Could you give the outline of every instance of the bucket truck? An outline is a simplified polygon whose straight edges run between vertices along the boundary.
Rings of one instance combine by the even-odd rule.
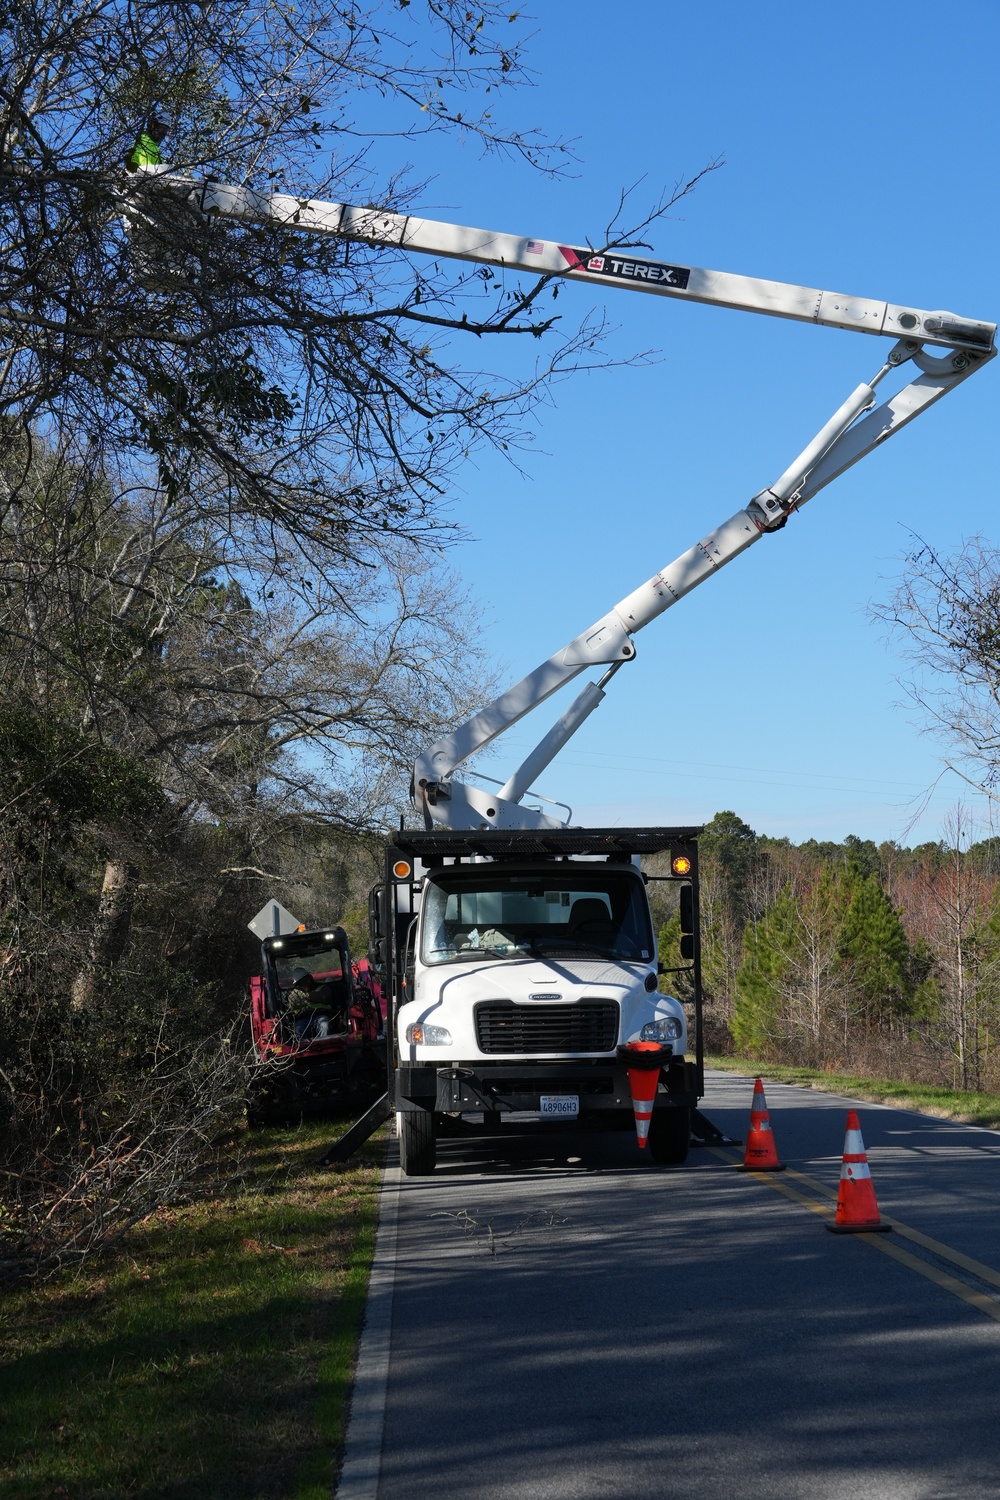
[[[341,1159],[395,1110],[404,1172],[418,1174],[433,1170],[437,1136],[471,1114],[491,1127],[522,1111],[551,1121],[630,1122],[629,1063],[640,1045],[654,1050],[658,1079],[648,1138],[654,1161],[683,1161],[692,1125],[705,1136],[696,1108],[703,1091],[696,828],[576,830],[533,790],[534,782],[604,698],[612,678],[636,656],[635,634],[728,563],[785,525],[793,511],[993,359],[996,324],[869,298],[642,258],[615,248],[583,247],[185,177],[168,167],[149,167],[122,207],[137,225],[154,222],[159,197],[208,215],[560,279],[804,321],[893,341],[876,371],[855,389],[783,473],[728,519],[639,586],[483,710],[421,753],[414,765],[411,794],[422,828],[399,833],[387,850],[384,882],[371,894],[371,958],[388,994],[386,1095],[329,1151],[326,1160]],[[525,760],[493,791],[470,785],[456,774],[466,762],[563,687],[592,668],[597,672]],[[693,1025],[691,1042],[685,1007],[658,988],[658,957],[640,858],[656,854],[676,885]],[[905,381],[881,403],[878,388],[902,371]]]

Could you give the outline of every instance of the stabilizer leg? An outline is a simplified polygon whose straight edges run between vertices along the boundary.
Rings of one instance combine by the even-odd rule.
[[[393,1112],[388,1093],[385,1093],[372,1105],[366,1113],[353,1123],[343,1136],[320,1158],[320,1165],[327,1166],[348,1160],[355,1150],[367,1140]]]

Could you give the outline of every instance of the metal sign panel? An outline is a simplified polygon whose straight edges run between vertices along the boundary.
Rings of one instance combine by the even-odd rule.
[[[300,925],[299,920],[280,904],[276,899],[271,898],[247,925],[252,932],[262,940],[268,937],[295,933]]]

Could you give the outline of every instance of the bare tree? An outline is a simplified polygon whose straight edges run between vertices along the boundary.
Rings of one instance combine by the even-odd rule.
[[[0,1284],[27,1275],[48,1275],[67,1265],[78,1265],[107,1248],[158,1205],[178,1199],[204,1170],[243,1109],[247,1065],[236,1030],[215,1038],[170,1044],[165,1015],[159,1044],[145,1066],[131,1074],[127,1099],[104,1097],[87,1109],[67,1078],[59,1089],[60,1059],[54,1058],[39,1024],[25,1040],[18,1057],[0,1072],[0,1118],[5,1122],[5,1153],[0,1185],[4,1206],[0,1218]],[[48,1090],[40,1095],[36,1077],[47,1070]],[[74,1114],[83,1128],[66,1129]]]
[[[980,537],[972,537],[952,559],[939,556],[930,545],[921,543],[907,559],[907,569],[893,600],[874,609],[875,616],[890,626],[914,669],[904,688],[923,718],[926,728],[946,745],[946,766],[995,802],[1000,798],[1000,549]]]
[[[970,825],[966,811],[959,805],[947,820],[943,839],[933,859],[924,860],[908,891],[909,919],[915,934],[926,942],[934,956],[930,985],[938,1001],[937,1013],[931,1017],[931,1031],[939,1057],[942,1052],[953,1085],[965,1089],[982,1089],[998,995],[998,972],[995,940],[991,940],[988,921],[995,893],[994,880],[969,862]]]
[[[425,738],[468,712],[493,686],[475,631],[475,612],[455,579],[435,559],[396,539],[371,558],[345,557],[339,569],[305,568],[300,557],[275,566],[276,532],[257,550],[250,528],[235,543],[226,512],[197,494],[168,498],[155,490],[124,495],[53,455],[36,452],[11,525],[0,532],[0,663],[11,696],[117,755],[148,767],[168,799],[158,819],[161,832],[208,820],[242,836],[242,863],[264,866],[281,831],[304,821],[361,832],[385,826],[401,807],[408,766]],[[105,863],[101,895],[73,997],[81,1005],[92,995],[94,974],[115,964],[124,952],[138,873],[134,837],[119,820],[104,826]]]
[[[437,507],[451,468],[479,440],[515,450],[545,382],[594,356],[600,320],[558,332],[558,277],[513,284],[488,269],[451,272],[392,251],[284,235],[269,227],[217,223],[175,204],[141,204],[122,159],[153,112],[170,124],[169,155],[177,169],[349,200],[405,207],[421,187],[403,176],[380,181],[367,150],[378,136],[395,136],[407,149],[426,131],[456,130],[545,171],[559,171],[567,147],[499,126],[493,99],[468,106],[475,93],[500,94],[525,77],[515,15],[490,2],[471,13],[453,0],[310,0],[292,9],[257,0],[140,5],[133,0],[32,0],[0,21],[0,179],[8,209],[0,223],[0,319],[8,353],[0,365],[0,523],[6,543],[4,651],[9,681],[44,714],[57,708],[105,743],[154,758],[179,815],[229,817],[237,785],[245,809],[265,792],[318,808],[360,825],[388,798],[386,777],[455,704],[450,669],[465,613],[433,607],[444,588],[401,544],[447,531]],[[547,335],[548,356],[511,379],[461,365],[456,349],[524,335],[530,347]],[[114,954],[133,881],[127,856],[108,864],[92,954]],[[598,244],[633,244],[698,178],[662,198],[632,231],[623,228],[624,194]],[[138,213],[155,254],[138,258],[126,222]],[[481,673],[460,674],[470,708]]]
[[[394,540],[374,552],[342,555],[339,567],[310,565],[274,530],[259,544],[249,527],[234,539],[226,508],[196,493],[169,500],[161,490],[124,494],[49,454],[34,463],[12,525],[0,531],[0,660],[9,691],[67,716],[121,751],[151,757],[160,766],[165,786],[195,814],[229,815],[232,799],[266,780],[322,805],[322,783],[344,786],[368,755],[402,772],[422,738],[469,708],[491,685],[475,635],[476,612],[456,579],[434,556]],[[356,825],[370,827],[382,809],[370,794],[357,804]],[[295,750],[305,745],[326,764],[310,773],[295,762]]]
[[[493,99],[464,108],[465,95],[503,92],[525,76],[515,17],[491,0],[472,11],[452,0],[312,0],[292,8],[255,0],[140,5],[136,0],[31,0],[9,11],[2,32],[6,84],[0,96],[0,182],[8,208],[0,225],[0,325],[7,354],[0,368],[0,409],[25,429],[58,435],[130,477],[156,481],[168,496],[214,492],[240,526],[276,527],[315,561],[391,533],[418,534],[439,524],[433,512],[452,466],[478,440],[516,449],[542,386],[557,374],[592,360],[600,319],[557,333],[558,277],[521,284],[487,268],[452,271],[387,250],[286,234],[265,226],[217,222],[168,204],[135,209],[137,189],[121,163],[151,110],[167,117],[170,159],[179,170],[290,188],[296,194],[405,209],[421,188],[403,175],[380,181],[367,148],[378,136],[395,135],[405,150],[427,129],[471,134],[486,150],[513,152],[543,170],[558,170],[566,147],[497,126]],[[530,344],[553,332],[546,357],[515,378],[459,364],[456,340],[481,350],[492,341],[525,336]],[[140,213],[148,236],[160,236],[162,276],[136,264],[126,226],[129,211]],[[658,217],[692,185],[681,184],[644,222]],[[636,235],[613,230],[614,243],[633,242]]]

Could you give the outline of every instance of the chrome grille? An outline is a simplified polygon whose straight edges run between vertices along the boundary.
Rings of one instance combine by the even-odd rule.
[[[474,1007],[477,1044],[483,1054],[527,1055],[553,1053],[599,1053],[612,1051],[617,1044],[619,1025],[619,1007],[615,1002],[594,1000],[562,1005],[517,1005],[509,1001],[481,1002]]]

